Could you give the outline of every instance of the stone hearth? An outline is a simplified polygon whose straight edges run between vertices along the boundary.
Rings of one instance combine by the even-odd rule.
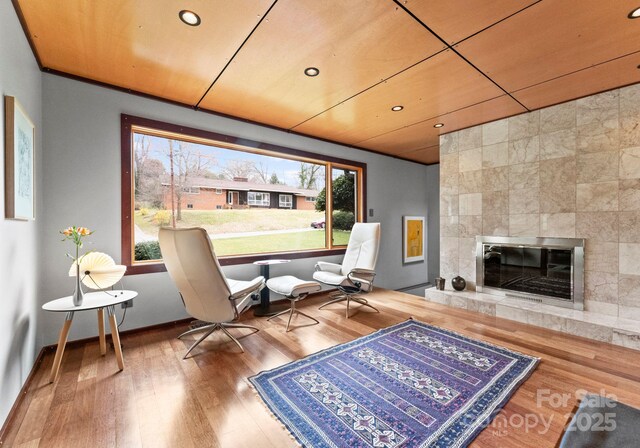
[[[445,305],[521,322],[613,344],[640,350],[640,326],[638,321],[624,318],[609,316],[587,311],[580,311],[549,305],[525,301],[472,291],[456,291],[448,288],[443,291],[428,287],[425,292],[425,300]]]

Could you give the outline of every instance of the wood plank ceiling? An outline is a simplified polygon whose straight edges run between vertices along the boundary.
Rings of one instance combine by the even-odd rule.
[[[42,69],[98,82],[190,106],[423,163],[438,162],[438,135],[640,81],[640,19],[628,19],[629,12],[640,6],[640,0],[428,0],[188,0],[179,4],[172,0],[12,0]],[[197,27],[186,26],[178,18],[179,9],[195,10],[203,22]],[[304,76],[305,67],[317,67],[321,73],[315,77]],[[400,112],[390,110],[395,104],[404,106]]]

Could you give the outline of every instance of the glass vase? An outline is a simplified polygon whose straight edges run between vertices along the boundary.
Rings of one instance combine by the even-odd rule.
[[[76,268],[75,285],[75,289],[74,293],[72,297],[73,305],[78,306],[82,305],[83,301],[83,297],[84,295],[82,289],[80,278],[80,267],[78,262],[76,260]]]

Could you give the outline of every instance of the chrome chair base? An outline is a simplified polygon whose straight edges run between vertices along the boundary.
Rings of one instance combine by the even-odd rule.
[[[216,330],[221,330],[239,347],[242,352],[245,352],[239,341],[234,336],[229,333],[228,328],[243,328],[259,331],[259,329],[255,327],[247,325],[228,323],[216,323],[207,325],[188,330],[178,336],[178,340],[184,336],[198,332],[207,331],[193,344],[192,344],[185,354],[183,359],[186,359],[191,351],[205,339]]]
[[[332,304],[347,301],[346,312],[346,318],[349,318],[350,305],[352,301],[364,306],[368,307],[379,313],[378,309],[368,303],[368,301],[364,298],[356,296],[352,294],[341,291],[331,295],[332,300],[329,301],[320,306],[319,309],[322,309],[327,306]]]
[[[299,311],[296,307],[296,302],[301,299],[306,297],[307,293],[303,296],[300,296],[293,299],[290,298],[291,306],[290,308],[282,311],[272,316],[267,319],[269,321],[272,319],[287,313],[289,313],[289,316],[285,332],[288,332],[290,329],[290,325],[293,315],[298,314],[307,317],[315,322],[311,324],[301,325],[299,326],[307,326],[312,325],[319,324],[319,321],[303,312]]]

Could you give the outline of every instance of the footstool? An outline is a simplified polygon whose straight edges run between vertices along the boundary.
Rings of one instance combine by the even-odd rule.
[[[290,275],[271,278],[265,283],[269,290],[284,296],[289,300],[291,304],[290,308],[271,316],[268,321],[285,313],[289,313],[289,318],[287,323],[286,330],[288,332],[293,315],[298,314],[302,315],[316,322],[308,325],[319,324],[318,320],[296,309],[296,302],[305,298],[309,293],[317,292],[321,290],[320,284],[314,281],[310,281],[302,280]]]

